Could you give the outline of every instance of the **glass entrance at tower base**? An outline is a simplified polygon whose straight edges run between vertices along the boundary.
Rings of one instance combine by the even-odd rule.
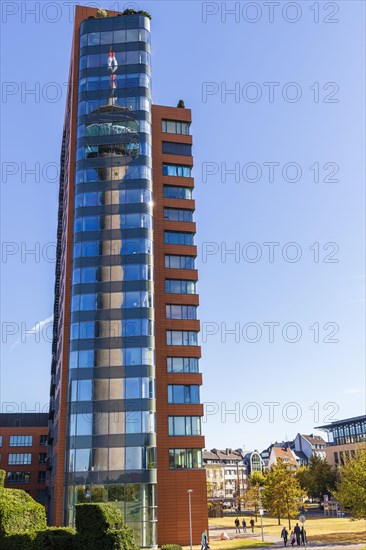
[[[67,501],[72,505],[66,512],[66,524],[71,525],[75,525],[75,505],[82,503],[112,503],[120,510],[127,526],[133,530],[135,541],[137,546],[147,548],[156,546],[156,532],[157,518],[156,495],[156,485],[151,483],[140,484],[136,483],[102,483],[88,484],[80,479],[81,484],[69,486],[67,490]]]

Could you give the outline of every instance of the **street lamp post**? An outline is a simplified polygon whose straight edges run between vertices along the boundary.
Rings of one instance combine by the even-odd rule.
[[[189,517],[189,521],[190,539],[190,550],[192,550],[192,521],[191,502],[191,495],[193,492],[194,491],[190,489],[188,490],[187,491],[188,495],[188,499]]]
[[[264,540],[263,521],[263,517],[264,511],[262,507],[262,503],[261,492],[265,490],[263,487],[260,487],[259,490],[259,494],[260,508],[259,513],[260,511],[261,525],[261,535],[262,543]]]

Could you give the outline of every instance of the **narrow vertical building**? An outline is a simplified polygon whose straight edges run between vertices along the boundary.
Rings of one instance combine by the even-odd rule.
[[[190,111],[183,108],[152,107],[151,84],[150,17],[144,12],[105,12],[94,8],[76,7],[74,32],[61,159],[53,344],[52,352],[48,474],[48,516],[52,525],[73,524],[76,504],[82,502],[113,502],[123,513],[126,523],[133,528],[137,544],[144,548],[167,543],[189,544],[188,489],[191,493],[194,542],[198,543],[201,531],[207,527],[206,484],[202,461],[200,386],[197,307],[193,211],[191,167]]]

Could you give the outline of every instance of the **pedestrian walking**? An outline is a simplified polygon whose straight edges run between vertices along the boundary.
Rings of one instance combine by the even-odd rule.
[[[238,516],[235,520],[236,533],[240,533],[240,522],[238,518]]]
[[[306,535],[306,529],[305,531],[304,526],[302,526],[301,529],[301,538],[302,544],[306,545],[304,544],[307,542]]]
[[[284,545],[285,546],[287,546],[288,536],[288,532],[286,528],[287,527],[283,527],[282,531],[281,532],[281,538],[283,539]]]
[[[246,533],[246,528],[247,526],[246,521],[243,517],[242,524],[243,533]]]
[[[293,531],[291,531],[290,537],[290,541],[292,548],[294,545],[296,540],[295,535]]]
[[[296,525],[294,529],[294,533],[296,538],[296,542],[299,547],[301,544],[301,530],[298,523],[296,523]]]
[[[255,523],[253,517],[250,521],[251,529],[252,529],[252,533],[254,533],[254,527]]]
[[[201,542],[201,550],[207,550],[209,548],[207,538],[207,531],[205,531],[202,533]]]

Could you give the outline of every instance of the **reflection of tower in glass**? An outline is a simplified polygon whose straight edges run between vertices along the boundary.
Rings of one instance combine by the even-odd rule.
[[[87,159],[97,158],[106,160],[102,165],[98,164],[96,168],[98,172],[98,178],[100,182],[115,181],[122,181],[126,175],[130,163],[138,157],[140,152],[139,125],[129,109],[118,105],[118,97],[114,97],[118,86],[117,74],[118,64],[116,56],[111,45],[108,55],[108,68],[110,72],[110,95],[105,105],[92,112],[91,117],[98,116],[98,122],[95,123],[97,127],[95,132],[91,131],[91,135],[108,136],[114,135],[117,137],[112,144],[101,144],[96,146],[91,146],[86,155]],[[119,255],[123,244],[121,239],[102,242],[102,256]],[[123,269],[121,265],[116,265],[114,270],[102,270],[100,282],[110,282],[114,280],[123,281]],[[120,199],[118,189],[102,193],[103,206],[120,205]],[[104,215],[104,230],[120,230],[119,216]],[[122,326],[121,321],[112,321],[110,325],[110,336],[117,336],[121,334]],[[113,304],[113,308],[122,308],[122,303]]]

